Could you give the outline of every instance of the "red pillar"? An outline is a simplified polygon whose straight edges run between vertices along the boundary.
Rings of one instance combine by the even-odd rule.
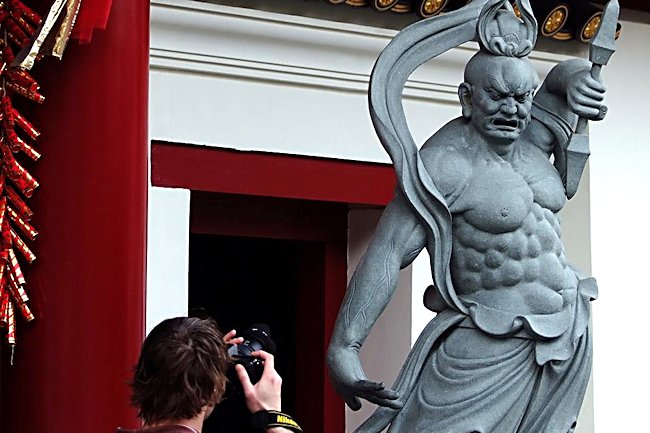
[[[41,232],[33,246],[38,258],[31,267],[24,264],[36,320],[28,324],[18,319],[18,344],[13,368],[9,364],[6,349],[2,357],[2,433],[112,432],[118,426],[136,426],[135,412],[129,406],[127,382],[138,354],[144,331],[147,165],[149,1],[114,0],[107,30],[95,32],[91,44],[79,46],[72,40],[62,61],[47,60],[36,66],[35,73],[47,98],[43,107],[31,107],[33,121],[43,132],[39,147],[45,155],[32,170],[41,185],[30,202],[35,213],[34,223]]]

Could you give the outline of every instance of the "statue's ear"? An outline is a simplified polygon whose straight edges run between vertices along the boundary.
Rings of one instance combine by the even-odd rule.
[[[471,102],[473,88],[471,84],[464,81],[459,87],[458,92],[459,98],[462,108],[462,116],[468,119],[471,117],[472,109],[472,100]]]

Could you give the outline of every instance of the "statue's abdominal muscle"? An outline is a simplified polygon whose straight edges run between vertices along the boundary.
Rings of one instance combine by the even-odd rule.
[[[569,299],[574,299],[577,282],[575,275],[568,267],[560,237],[560,223],[556,213],[558,209],[548,209],[562,205],[554,202],[551,191],[563,192],[558,178],[546,177],[541,181],[529,183],[511,169],[512,176],[489,177],[481,174],[483,186],[481,194],[472,193],[470,197],[459,197],[466,209],[453,214],[453,243],[451,263],[451,275],[457,292],[462,298],[485,306],[522,314],[548,314],[560,311]]]

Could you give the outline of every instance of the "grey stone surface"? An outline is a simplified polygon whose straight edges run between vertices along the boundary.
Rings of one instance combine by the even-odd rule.
[[[558,64],[541,84],[527,57],[533,48],[538,29],[528,1],[517,1],[523,19],[516,19],[506,0],[475,0],[463,9],[414,24],[399,33],[379,56],[373,71],[369,95],[371,116],[378,135],[395,166],[399,187],[381,219],[376,234],[349,285],[329,347],[328,363],[333,384],[352,409],[359,409],[363,398],[380,406],[356,432],[379,432],[389,426],[389,432],[502,433],[568,433],[574,428],[591,370],[591,336],[588,328],[590,301],[598,296],[594,278],[585,278],[566,262],[557,214],[575,190],[582,168],[586,136],[575,138],[574,131],[579,118],[598,120],[605,116],[604,89],[590,61],[575,59]],[[424,247],[429,251],[434,284],[425,293],[425,306],[438,313],[420,335],[392,388],[367,379],[357,352],[396,289],[398,270],[410,264]],[[482,49],[467,63],[464,82],[458,87],[463,116],[448,122],[418,149],[407,126],[401,99],[404,82],[419,65],[458,45],[476,38]],[[601,40],[609,36],[605,25],[600,32]],[[605,63],[593,57],[595,66]]]

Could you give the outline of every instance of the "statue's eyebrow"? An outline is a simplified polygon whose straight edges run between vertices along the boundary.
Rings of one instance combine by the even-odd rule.
[[[519,82],[519,83],[515,91],[516,94],[520,94],[521,95],[534,91],[535,88],[534,83],[528,83],[530,82],[524,79]]]
[[[503,94],[508,94],[509,92],[508,88],[507,87],[503,81],[501,81],[499,77],[493,74],[489,74],[487,78],[491,86],[497,91]]]

